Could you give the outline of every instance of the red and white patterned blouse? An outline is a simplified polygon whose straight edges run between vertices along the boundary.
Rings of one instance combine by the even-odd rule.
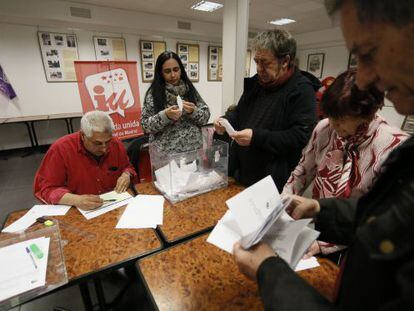
[[[381,170],[382,164],[392,150],[408,138],[408,134],[397,128],[390,126],[381,116],[376,115],[369,125],[359,129],[355,135],[347,139],[341,137],[330,127],[328,119],[321,120],[314,129],[311,139],[303,151],[301,160],[290,176],[283,190],[283,194],[294,194],[301,195],[313,181],[312,197],[316,199],[334,197],[351,198],[357,198],[368,192]]]

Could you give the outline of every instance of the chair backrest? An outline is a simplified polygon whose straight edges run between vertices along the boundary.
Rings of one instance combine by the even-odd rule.
[[[134,167],[138,175],[139,182],[148,182],[152,181],[151,165],[150,160],[148,148],[148,143],[149,137],[148,135],[144,135],[135,139],[130,145],[127,150],[128,155],[131,163]]]

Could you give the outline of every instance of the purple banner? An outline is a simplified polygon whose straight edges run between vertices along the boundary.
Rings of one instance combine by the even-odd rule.
[[[17,96],[11,85],[8,81],[6,76],[0,64],[0,92],[2,93],[11,99],[15,98]]]

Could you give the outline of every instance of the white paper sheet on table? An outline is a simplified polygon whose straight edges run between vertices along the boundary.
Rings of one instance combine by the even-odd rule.
[[[232,253],[234,243],[240,242],[243,247],[248,248],[262,240],[268,243],[291,267],[295,267],[313,241],[318,237],[318,232],[307,227],[311,219],[304,219],[295,221],[283,210],[288,206],[289,202],[281,199],[272,178],[268,176],[225,202],[229,209],[213,230],[207,240],[207,241],[228,252]]]
[[[294,270],[296,271],[300,271],[314,268],[320,266],[320,265],[317,260],[316,257],[313,256],[307,259],[301,259],[296,266]]]
[[[113,210],[126,205],[134,198],[127,192],[121,193],[114,196],[113,192],[109,192],[106,194],[99,196],[104,199],[108,199],[113,197],[117,197],[117,201],[106,204],[96,209],[87,211],[78,208],[79,211],[87,220],[92,219]]]
[[[137,195],[134,199],[130,201],[124,212],[118,222],[116,228],[120,229],[122,228],[127,229],[150,228],[156,228],[157,225],[162,225],[163,221],[163,212],[164,200],[163,196],[159,195]]]
[[[47,268],[50,238],[42,237],[21,242],[0,248],[0,301],[1,301],[19,294],[33,289],[45,285]],[[43,254],[43,257],[40,259],[33,255],[32,256],[37,267],[36,269],[30,256],[26,251],[26,247],[28,247],[32,244],[36,244]]]
[[[61,216],[67,213],[71,206],[65,205],[34,205],[28,212],[16,221],[8,226],[1,231],[3,232],[12,233],[24,230],[31,226],[32,224],[36,222],[36,219],[43,216]]]

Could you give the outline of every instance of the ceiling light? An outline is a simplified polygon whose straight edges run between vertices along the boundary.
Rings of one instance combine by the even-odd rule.
[[[222,4],[208,1],[201,1],[191,7],[191,9],[203,11],[212,12],[224,6]]]
[[[297,21],[290,19],[286,18],[283,18],[275,20],[268,22],[271,24],[277,25],[281,26],[279,25],[284,25],[296,22]]]

